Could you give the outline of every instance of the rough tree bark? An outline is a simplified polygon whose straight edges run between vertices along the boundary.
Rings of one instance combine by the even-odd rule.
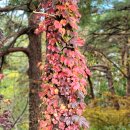
[[[39,98],[38,93],[40,86],[40,85],[37,81],[40,79],[41,75],[41,73],[38,67],[37,66],[38,63],[41,62],[41,36],[39,35],[34,34],[34,30],[30,31],[28,35],[29,39],[29,44],[28,48],[30,52],[29,55],[29,68],[28,72],[29,80],[30,81],[29,84],[29,130],[37,130],[38,128],[38,124],[39,108],[39,102],[40,102]],[[33,26],[36,25],[35,16],[33,13],[29,18],[29,26]]]

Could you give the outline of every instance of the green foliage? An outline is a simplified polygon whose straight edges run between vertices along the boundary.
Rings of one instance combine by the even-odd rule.
[[[26,1],[20,0],[9,0],[9,4],[11,5],[15,5],[27,3]]]
[[[104,93],[101,98],[98,98],[90,102],[87,107],[84,113],[84,115],[90,122],[91,130],[129,130],[130,128],[130,101],[129,103],[130,97],[123,97],[115,95],[116,96],[114,96],[109,93]],[[116,103],[118,103],[120,107],[120,109],[118,110],[114,107],[116,107]]]
[[[129,14],[130,1],[128,0],[122,0],[124,1],[116,0],[102,0],[98,3],[92,0],[91,2],[91,6],[92,10],[95,8],[99,9],[96,13],[92,12],[88,23],[84,24],[87,26],[83,29],[82,34],[86,40],[86,47],[84,50],[85,53],[89,64],[90,64],[90,67],[101,65],[107,66],[110,70],[112,74],[113,84],[116,94],[122,96],[126,95],[127,80],[124,74],[126,75],[129,73],[126,65],[130,63],[129,61],[130,59],[126,57],[127,53],[126,50],[124,51],[125,46],[129,46],[129,37],[126,32],[130,32],[129,28],[130,26],[130,12]],[[93,72],[92,78],[94,90],[94,92],[96,96],[100,95],[100,93],[104,92],[109,91],[108,79],[106,78],[107,76],[106,72],[104,70],[103,72],[101,68],[99,68],[91,71]],[[83,18],[87,19],[86,15],[83,15]],[[119,35],[123,33],[125,34],[121,35]]]
[[[0,110],[10,110],[12,114],[13,117],[12,118],[13,123],[18,119],[22,112],[23,112],[23,114],[20,118],[20,119],[16,125],[14,129],[23,130],[27,130],[28,128],[28,78],[26,74],[28,63],[27,65],[27,61],[26,63],[27,57],[21,53],[14,53],[12,54],[6,58],[6,62],[3,67],[4,68],[3,72],[4,74],[4,78],[0,83],[0,95],[1,93],[4,97],[5,106],[4,104],[0,104],[2,109]],[[24,112],[24,110],[26,106],[26,110]]]

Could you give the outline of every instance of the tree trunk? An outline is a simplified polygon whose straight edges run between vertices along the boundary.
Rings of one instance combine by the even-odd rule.
[[[125,38],[126,38],[126,43],[127,43],[125,47],[125,51],[126,55],[125,53],[126,57],[125,55],[126,59],[125,57],[126,62],[125,60],[126,64],[127,78],[126,79],[126,95],[129,96],[130,96],[130,54],[129,53],[130,49],[128,48],[130,48],[129,44],[129,40],[127,39],[129,39],[127,35]]]
[[[86,0],[86,8],[87,6],[86,11],[86,15],[89,16],[91,15],[91,6],[92,0]]]
[[[37,66],[38,63],[41,62],[41,36],[39,35],[34,34],[34,30],[33,30],[31,31],[30,31],[28,35],[29,39],[29,44],[28,48],[30,53],[29,56],[29,68],[28,72],[29,80],[30,81],[29,84],[29,130],[38,130],[38,119],[40,111],[39,110],[39,106],[40,100],[38,94],[38,92],[40,88],[40,84],[38,82],[39,78],[40,80],[41,74],[41,73],[38,67]],[[31,26],[31,27],[35,25],[36,25],[35,16],[33,13],[29,18],[29,26]]]
[[[128,45],[127,47],[127,62],[126,66],[127,72],[127,96],[130,96],[130,57],[129,53],[130,49],[129,50],[130,47]]]
[[[110,71],[108,67],[106,71],[106,76],[108,80],[108,84],[109,90],[114,96],[115,92],[113,84],[113,80],[111,71]]]
[[[112,71],[111,73],[110,67],[109,69],[107,66],[106,71],[106,75],[108,82],[109,91],[110,91],[112,95],[115,95],[115,91],[113,83]],[[118,101],[119,100],[115,100],[114,102],[114,106],[116,110],[119,110],[120,109],[120,105]]]
[[[93,99],[95,98],[94,91],[93,84],[91,80],[91,78],[88,74],[88,81],[90,88],[90,92],[92,100]]]
[[[129,52],[129,48],[127,51],[128,56],[127,54],[127,66],[126,64],[127,72],[127,81],[126,92],[127,96],[130,96],[130,65],[129,61],[130,63],[129,58],[130,60]]]
[[[93,65],[92,70],[97,70],[106,74],[106,78],[108,81],[108,87],[109,91],[113,94],[115,94],[115,88],[114,90],[113,80],[112,73],[109,67],[108,66],[100,65],[96,65],[98,66],[94,66]]]
[[[130,77],[128,77],[127,80],[127,96],[130,96]]]

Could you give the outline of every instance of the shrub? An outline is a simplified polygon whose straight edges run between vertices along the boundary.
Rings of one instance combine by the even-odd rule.
[[[109,93],[106,93],[101,96],[103,97],[94,100],[89,103],[84,113],[84,115],[90,123],[91,130],[130,130],[130,98],[128,97],[121,97],[116,95],[114,96]],[[119,106],[119,108],[117,109],[115,104],[118,104]]]

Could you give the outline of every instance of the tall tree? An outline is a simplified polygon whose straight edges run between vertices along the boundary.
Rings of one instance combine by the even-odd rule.
[[[14,25],[13,33],[9,34],[10,36],[5,37],[1,42],[1,48],[0,57],[6,56],[14,52],[23,52],[28,57],[29,67],[28,71],[29,83],[29,125],[29,130],[37,130],[38,128],[38,124],[39,106],[39,100],[38,91],[40,87],[40,85],[38,81],[40,78],[41,73],[37,65],[40,61],[41,63],[41,54],[42,56],[41,49],[41,36],[34,33],[34,31],[38,24],[38,21],[36,20],[36,16],[33,12],[33,11],[38,9],[38,5],[39,3],[35,1],[29,1],[19,1],[13,2],[15,1],[9,1],[9,5],[8,5],[4,7],[0,7],[0,13],[6,17],[8,16],[10,20],[10,23],[12,23],[12,19],[10,19],[10,13],[8,15],[8,12],[17,12],[20,13],[19,11],[21,10],[26,15],[22,16],[27,19],[28,19],[28,25],[26,26],[21,25],[23,24],[18,23],[18,26],[15,26]],[[23,35],[27,35],[29,40],[28,47],[16,47],[15,45],[18,38]],[[15,24],[16,25],[17,23],[14,22]]]
[[[120,80],[121,82],[118,88],[118,89],[123,87],[125,89],[126,87],[126,95],[129,95],[129,86],[130,88],[129,81],[129,71],[130,67],[129,62],[129,23],[129,6],[130,4],[128,0],[120,2],[117,0],[118,1],[114,1],[110,0],[108,4],[109,5],[107,8],[107,3],[106,5],[105,0],[102,4],[95,6],[98,8],[98,12],[96,14],[92,13],[94,15],[91,15],[90,24],[86,26],[87,30],[87,36],[86,51],[89,51],[93,56],[93,60],[95,57],[97,58],[95,63],[96,69],[94,66],[94,69],[98,70],[102,73],[101,74],[105,72],[106,77],[108,80],[108,76],[109,77],[108,84],[109,88],[116,88],[115,92],[118,91],[116,86],[113,85],[115,85],[117,81],[115,80]],[[103,66],[108,68],[109,72],[113,75],[109,76],[108,75],[108,71],[104,71]],[[126,81],[125,84],[127,85],[124,85],[124,81]],[[98,63],[97,61],[98,58]]]

